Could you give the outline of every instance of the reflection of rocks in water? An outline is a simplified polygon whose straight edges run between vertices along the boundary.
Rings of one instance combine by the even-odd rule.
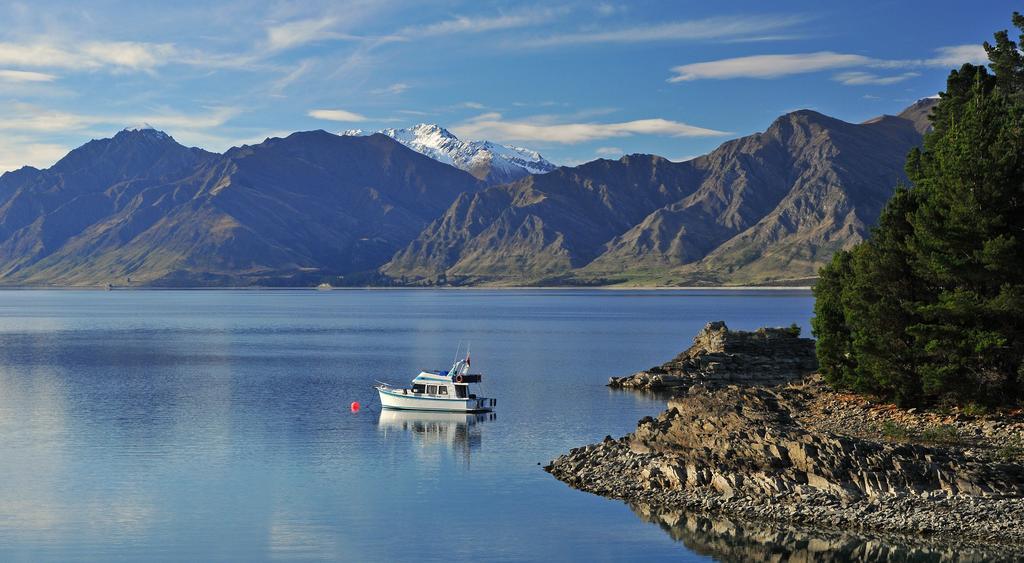
[[[460,413],[394,410],[382,409],[377,427],[386,433],[390,431],[399,431],[411,433],[423,445],[433,445],[449,447],[455,452],[464,454],[467,462],[472,451],[480,448],[482,443],[480,425],[496,418],[496,413]]]
[[[674,539],[697,553],[726,561],[824,562],[843,561],[895,562],[954,562],[1019,561],[1019,555],[1012,550],[988,549],[957,549],[931,545],[906,538],[870,537],[839,532],[792,528],[772,523],[751,523],[719,516],[714,517],[679,511],[660,511],[644,504],[635,504],[630,507],[642,520],[659,525]]]

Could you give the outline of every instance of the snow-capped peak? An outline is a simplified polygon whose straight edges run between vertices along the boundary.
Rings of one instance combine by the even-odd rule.
[[[141,124],[124,128],[122,131],[132,133],[141,133],[149,137],[162,140],[170,138],[170,135],[162,131],[158,130],[148,123],[141,123]]]
[[[557,167],[545,159],[536,151],[519,147],[498,144],[488,141],[467,141],[461,140],[448,130],[436,124],[421,123],[409,128],[388,128],[379,132],[416,151],[437,160],[464,170],[483,180],[493,183],[508,182],[530,174],[542,174],[553,170]],[[344,135],[363,135],[368,134],[360,130],[350,130],[340,133]]]

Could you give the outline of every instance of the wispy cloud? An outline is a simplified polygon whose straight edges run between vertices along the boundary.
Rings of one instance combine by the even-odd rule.
[[[97,126],[121,127],[143,123],[149,123],[156,127],[173,131],[177,129],[188,129],[192,130],[218,128],[242,112],[237,107],[209,107],[202,113],[187,114],[165,110],[146,113],[119,115],[100,115],[75,113],[39,107],[29,104],[13,104],[8,110],[0,113],[0,131],[12,131],[22,133],[65,133],[78,131]]]
[[[133,118],[129,117],[129,123],[148,123],[158,128],[166,129],[172,132],[178,129],[198,130],[218,128],[242,113],[242,108],[231,106],[216,106],[205,108],[206,112],[198,113],[181,113],[170,111],[153,112],[139,115]]]
[[[371,93],[376,94],[383,94],[398,95],[408,90],[411,87],[405,83],[395,83],[386,87],[377,89],[371,90]]]
[[[971,44],[964,45],[947,46],[936,49],[936,56],[926,61],[931,66],[957,66],[965,63],[980,64],[988,63],[987,53],[981,45]]]
[[[808,20],[805,16],[752,16],[737,17],[716,17],[693,20],[650,24],[614,29],[603,28],[575,32],[561,33],[533,39],[523,45],[531,47],[546,47],[579,44],[612,43],[632,43],[666,41],[683,41],[723,39],[732,41],[755,40],[765,40],[765,34],[791,28]]]
[[[0,141],[0,173],[20,168],[27,165],[42,168],[48,167],[63,157],[71,149],[63,145],[52,143],[37,142],[29,138],[4,136]]]
[[[756,55],[681,65],[671,69],[675,74],[668,82],[680,82],[704,79],[761,78],[775,78],[794,74],[809,73],[838,68],[869,65],[873,60],[864,56],[823,51],[814,53]]]
[[[0,81],[11,82],[51,82],[57,78],[56,75],[37,72],[16,70],[0,70]]]
[[[341,122],[360,122],[369,120],[366,116],[341,109],[315,109],[308,112],[309,116],[317,119]]]
[[[271,93],[275,95],[279,95],[289,86],[297,81],[302,77],[308,73],[315,63],[311,60],[303,60],[293,67],[283,76],[272,83],[271,88]]]
[[[403,28],[396,34],[399,36],[412,39],[420,37],[428,37],[458,34],[472,34],[532,26],[550,21],[565,12],[564,10],[544,9],[542,10],[528,10],[522,13],[512,14],[502,14],[491,16],[458,16],[445,20],[421,26]]]
[[[841,72],[833,77],[834,80],[844,85],[889,85],[898,83],[921,75],[920,73],[911,71],[896,75],[884,76],[880,76],[872,73],[860,71]]]
[[[486,113],[451,128],[456,134],[468,138],[486,138],[501,141],[524,141],[572,144],[596,140],[640,134],[679,137],[703,137],[728,135],[730,133],[695,126],[680,122],[661,118],[642,119],[615,123],[549,123],[526,120],[506,121],[500,113]]]
[[[618,156],[624,154],[623,148],[615,147],[600,147],[595,150],[595,154],[602,156]]]
[[[119,70],[137,70],[150,71],[173,60],[177,52],[174,46],[168,43],[153,43],[122,41],[92,41],[70,46],[48,43],[23,44],[8,42],[0,42],[0,65],[28,68],[54,68],[74,70],[92,70],[104,68]]]
[[[668,82],[681,82],[705,79],[758,78],[763,79],[856,67],[896,69],[900,68],[945,67],[956,66],[968,62],[980,65],[988,59],[983,47],[976,45],[957,45],[937,48],[935,57],[924,59],[880,59],[857,54],[850,54],[825,51],[811,53],[754,55],[687,64],[673,67]],[[835,77],[840,83],[851,85],[866,84],[881,85],[898,83],[918,74],[909,72],[894,76],[882,76],[860,71],[841,73]]]
[[[81,52],[88,64],[133,70],[151,70],[173,60],[177,52],[173,44],[166,43],[156,44],[150,43],[123,41],[85,42],[81,47]]]
[[[266,27],[266,48],[270,51],[281,51],[324,40],[359,39],[349,34],[342,33],[334,29],[338,22],[336,17],[320,17],[316,18],[302,19]]]
[[[593,7],[599,16],[606,17],[611,16],[621,12],[625,12],[627,10],[626,6],[614,4],[609,2],[602,2]]]

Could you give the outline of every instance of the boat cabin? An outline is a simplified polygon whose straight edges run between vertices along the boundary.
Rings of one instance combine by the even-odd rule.
[[[481,374],[460,374],[455,376],[454,381],[448,377],[448,371],[432,371],[428,372],[422,372],[412,381],[412,394],[420,394],[430,397],[466,399],[475,399],[476,395],[469,392],[469,383],[479,383],[482,379]]]

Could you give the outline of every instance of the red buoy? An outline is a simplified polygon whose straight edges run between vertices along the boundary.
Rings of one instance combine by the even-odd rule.
[[[357,412],[360,410],[360,406],[359,402],[355,401],[351,403],[350,408],[352,412]]]

